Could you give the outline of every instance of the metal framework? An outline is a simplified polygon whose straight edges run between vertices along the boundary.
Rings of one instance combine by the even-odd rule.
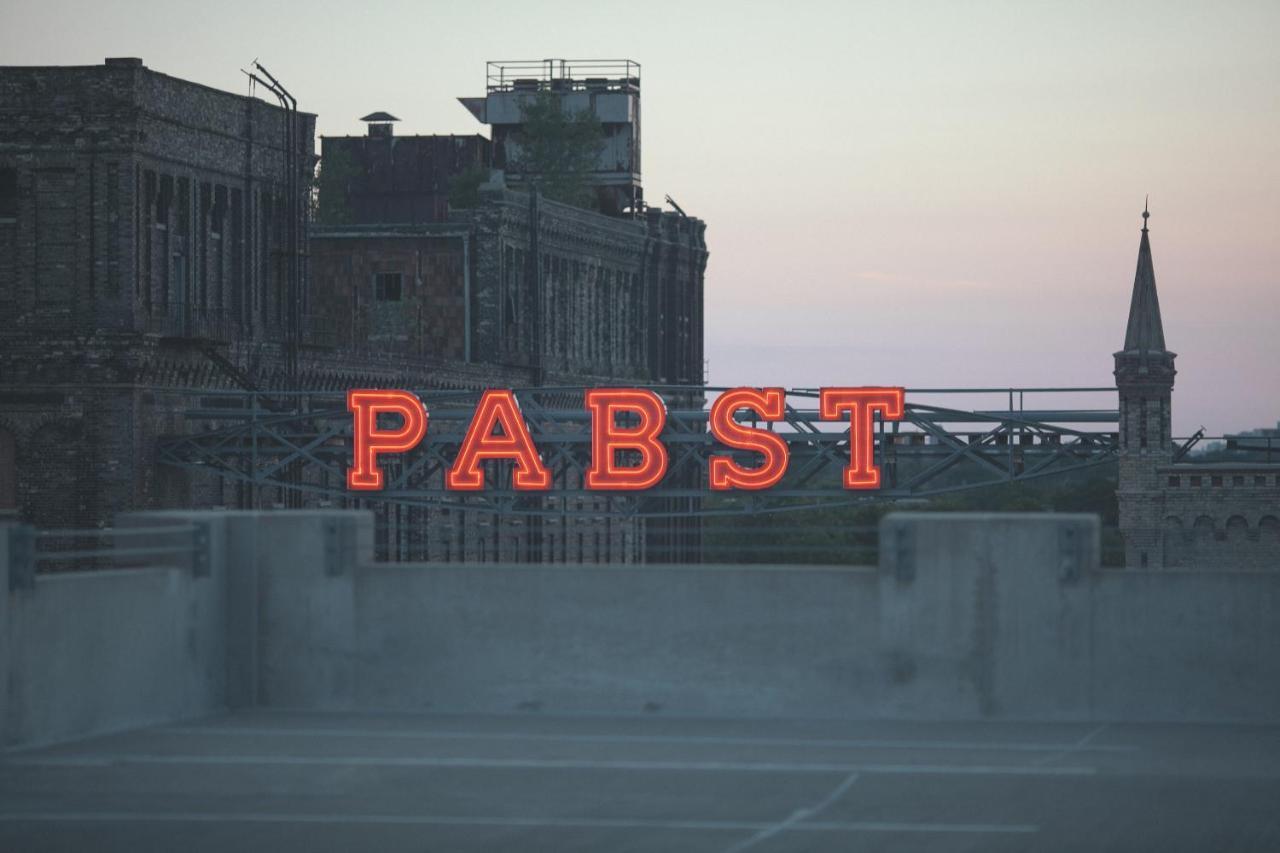
[[[163,437],[158,441],[159,462],[248,484],[309,493],[335,505],[367,505],[385,502],[416,506],[469,509],[502,514],[661,517],[777,512],[878,500],[902,500],[1070,472],[1111,462],[1117,454],[1116,409],[1025,407],[1027,397],[1059,400],[1116,393],[1111,388],[908,389],[904,419],[876,422],[875,455],[883,473],[883,488],[869,492],[844,491],[839,475],[849,459],[848,424],[820,420],[817,408],[818,389],[790,389],[784,421],[754,424],[782,435],[790,449],[790,466],[782,484],[765,492],[711,492],[706,485],[709,455],[730,453],[707,430],[707,400],[722,388],[699,386],[649,386],[668,402],[668,421],[662,437],[670,458],[667,476],[659,487],[635,495],[585,491],[580,485],[590,460],[590,417],[582,404],[584,387],[540,387],[515,391],[530,432],[553,476],[553,489],[542,494],[511,490],[509,463],[487,463],[485,492],[465,494],[444,489],[443,473],[453,463],[480,394],[475,391],[426,391],[419,394],[430,413],[428,435],[420,447],[405,456],[379,459],[387,473],[387,488],[378,492],[348,492],[344,476],[351,459],[351,419],[341,392],[195,392],[185,416],[191,427],[185,434]],[[967,409],[942,404],[959,396],[996,406]],[[752,453],[739,457],[749,466]]]

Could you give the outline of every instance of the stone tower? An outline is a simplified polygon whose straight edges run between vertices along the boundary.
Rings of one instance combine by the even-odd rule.
[[[1166,350],[1147,226],[1148,210],[1144,207],[1139,253],[1123,350],[1115,353],[1115,378],[1119,396],[1119,471],[1118,484],[1119,524],[1125,540],[1125,563],[1130,568],[1157,568],[1164,565],[1163,547],[1164,485],[1160,480],[1162,469],[1173,462],[1171,430],[1171,394],[1175,378],[1174,353]]]

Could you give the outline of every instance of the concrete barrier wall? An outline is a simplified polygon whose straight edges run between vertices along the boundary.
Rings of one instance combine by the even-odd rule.
[[[220,674],[213,648],[221,642],[221,632],[212,627],[207,580],[196,581],[184,570],[147,568],[93,572],[70,572],[37,577],[35,588],[18,594],[11,603],[9,633],[9,686],[4,736],[5,745],[40,743],[206,714],[220,705]]]
[[[356,706],[366,708],[486,712],[639,713],[746,716],[864,716],[876,713],[878,694],[876,572],[871,570],[762,567],[484,566],[367,565],[356,580]]]
[[[890,672],[884,712],[894,717],[1082,719],[1092,717],[1090,584],[1098,569],[1099,531],[1097,518],[1093,515],[902,513],[886,516],[881,527],[881,648]]]
[[[0,729],[5,744],[43,742],[246,706],[356,710],[669,714],[741,716],[1280,721],[1280,574],[1099,571],[1097,520],[1089,516],[896,514],[883,520],[880,568],[567,566],[507,565],[434,566],[372,563],[372,515],[335,511],[140,514],[121,524],[208,523],[212,560],[205,576],[188,566],[44,575],[0,601]],[[9,549],[0,541],[0,583]]]
[[[281,520],[262,559],[259,702],[279,707],[417,711],[627,713],[950,719],[1280,720],[1280,575],[1100,571],[1098,521],[1091,515],[902,514],[883,521],[880,570],[789,567],[695,567],[375,564],[369,561],[367,523],[340,513],[318,520]],[[322,524],[340,525],[352,571],[324,569]]]
[[[63,572],[36,575],[34,587],[9,591],[7,577],[4,582],[6,617],[0,619],[5,645],[0,670],[8,670],[0,713],[0,741],[6,746],[38,744],[207,714],[223,706],[225,693],[224,568],[219,544],[212,545],[207,573],[197,577],[190,566]],[[156,544],[142,537],[128,544],[142,546]],[[208,521],[221,539],[220,521]],[[7,553],[7,542],[0,542],[0,552]]]
[[[1226,720],[1249,722],[1280,722],[1280,569],[1268,572],[1201,572],[1179,571],[1104,572],[1093,580],[1091,607],[1094,643],[1094,715],[1102,719],[1150,719],[1175,721]]]

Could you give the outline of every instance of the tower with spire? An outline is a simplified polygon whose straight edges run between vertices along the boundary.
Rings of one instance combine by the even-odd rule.
[[[1163,542],[1164,494],[1161,470],[1172,463],[1174,451],[1171,434],[1171,397],[1176,371],[1174,367],[1175,354],[1166,349],[1148,231],[1149,205],[1144,206],[1139,252],[1123,349],[1115,354],[1114,376],[1119,394],[1119,473],[1118,484],[1119,524],[1124,537],[1126,566],[1134,568],[1157,568],[1164,565]]]

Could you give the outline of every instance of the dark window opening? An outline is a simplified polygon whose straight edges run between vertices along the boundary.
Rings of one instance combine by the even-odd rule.
[[[13,513],[17,508],[17,498],[16,443],[13,434],[5,430],[0,430],[0,513]]]
[[[16,219],[18,210],[17,183],[17,173],[15,168],[0,168],[0,220],[11,219]]]
[[[1223,478],[1220,476],[1212,476],[1211,479],[1211,485],[1215,487],[1221,487],[1223,484]]]
[[[169,215],[173,194],[173,177],[161,175],[159,191],[156,197],[155,208],[155,225],[162,227],[168,227]]]
[[[1198,487],[1202,485],[1202,477],[1198,476],[1191,476],[1191,485],[1194,487]]]
[[[228,197],[227,188],[223,186],[218,186],[214,189],[209,221],[209,228],[211,236],[215,238],[221,238],[224,229],[225,217],[228,205]]]
[[[1264,486],[1266,481],[1265,476],[1261,475],[1256,475],[1254,478],[1254,486]]]
[[[1234,475],[1232,478],[1232,486],[1244,486],[1244,479],[1243,475]]]
[[[375,300],[382,302],[399,302],[402,298],[402,273],[379,273],[375,275],[374,289]]]
[[[190,232],[190,181],[186,178],[180,178],[178,182],[177,195],[178,199],[176,228],[177,234],[186,237]]]
[[[1180,476],[1168,476],[1168,485],[1172,487],[1176,487],[1180,486]]]

